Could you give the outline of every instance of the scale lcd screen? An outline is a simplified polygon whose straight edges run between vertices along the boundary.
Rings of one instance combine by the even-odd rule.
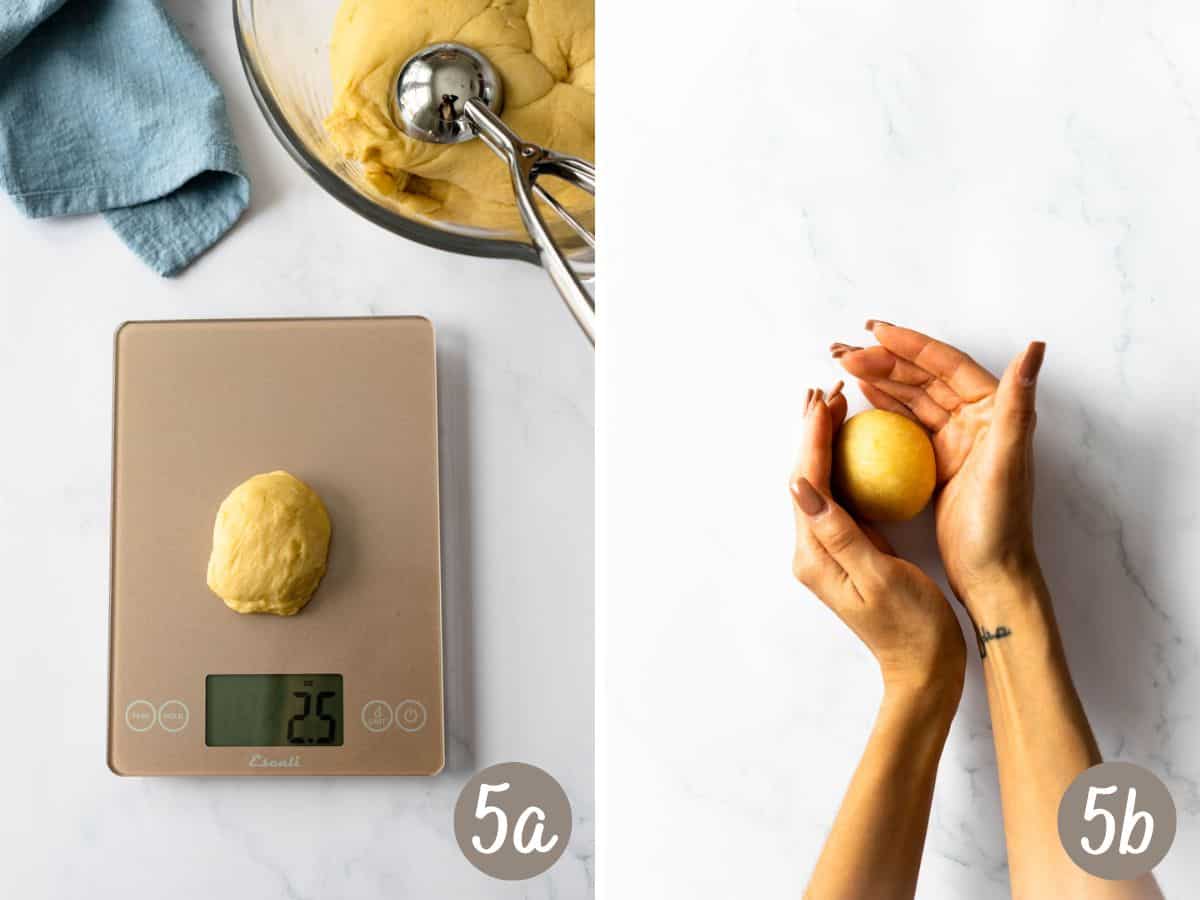
[[[343,680],[341,674],[261,675],[209,675],[206,679],[206,745],[214,747],[325,746],[341,746],[343,742]]]

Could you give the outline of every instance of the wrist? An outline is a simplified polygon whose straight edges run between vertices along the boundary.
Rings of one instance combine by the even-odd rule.
[[[976,633],[977,647],[981,658],[993,668],[1004,663],[1008,656],[1019,648],[1024,659],[1061,651],[1061,642],[1049,592],[1039,569],[998,580],[973,594],[967,607]]]
[[[912,684],[886,685],[876,722],[877,727],[898,737],[911,753],[925,747],[931,753],[938,754],[948,735],[957,709],[962,687],[962,682],[936,681],[921,689]]]
[[[994,624],[991,620],[1009,614],[1025,615],[1050,606],[1050,598],[1038,561],[1034,559],[1020,566],[1002,567],[974,579],[967,585],[955,592],[974,620],[977,627]]]
[[[934,723],[943,722],[947,727],[955,715],[962,692],[965,676],[965,648],[960,639],[958,652],[948,654],[936,665],[914,672],[884,677],[883,712]]]

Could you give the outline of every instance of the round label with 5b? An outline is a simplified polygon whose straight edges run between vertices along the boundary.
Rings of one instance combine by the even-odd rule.
[[[559,782],[542,769],[524,763],[510,762],[491,766],[475,774],[462,789],[454,809],[454,828],[456,839],[464,855],[479,870],[492,877],[505,880],[524,880],[543,873],[561,857],[570,839],[572,828],[572,814],[569,801]]]
[[[1126,880],[1136,878],[1150,871],[1163,859],[1173,843],[1177,825],[1176,808],[1167,788],[1157,776],[1143,767],[1127,762],[1107,762],[1091,767],[1075,779],[1060,801],[1058,817],[1059,836],[1064,848],[1074,862],[1091,875],[1110,880]]]

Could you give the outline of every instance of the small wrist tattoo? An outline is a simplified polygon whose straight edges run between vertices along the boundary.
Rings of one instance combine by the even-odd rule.
[[[977,631],[977,639],[980,656],[982,659],[987,657],[987,651],[986,644],[991,641],[997,640],[1008,637],[1012,634],[1011,630],[1006,626],[1001,625],[992,632],[983,627]]]

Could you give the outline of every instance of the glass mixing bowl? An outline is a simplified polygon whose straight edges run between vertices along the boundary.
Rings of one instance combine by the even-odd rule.
[[[270,126],[287,151],[322,188],[363,217],[403,237],[444,250],[477,256],[520,259],[537,264],[537,255],[524,232],[497,231],[473,227],[468,224],[421,218],[395,204],[370,185],[357,162],[345,159],[327,137],[322,123],[332,108],[333,92],[329,63],[329,46],[335,14],[341,0],[233,0],[235,27],[242,63],[253,94]],[[572,234],[554,228],[554,233],[568,260],[581,278],[590,281],[595,269],[592,249]],[[497,157],[496,166],[505,165]]]

